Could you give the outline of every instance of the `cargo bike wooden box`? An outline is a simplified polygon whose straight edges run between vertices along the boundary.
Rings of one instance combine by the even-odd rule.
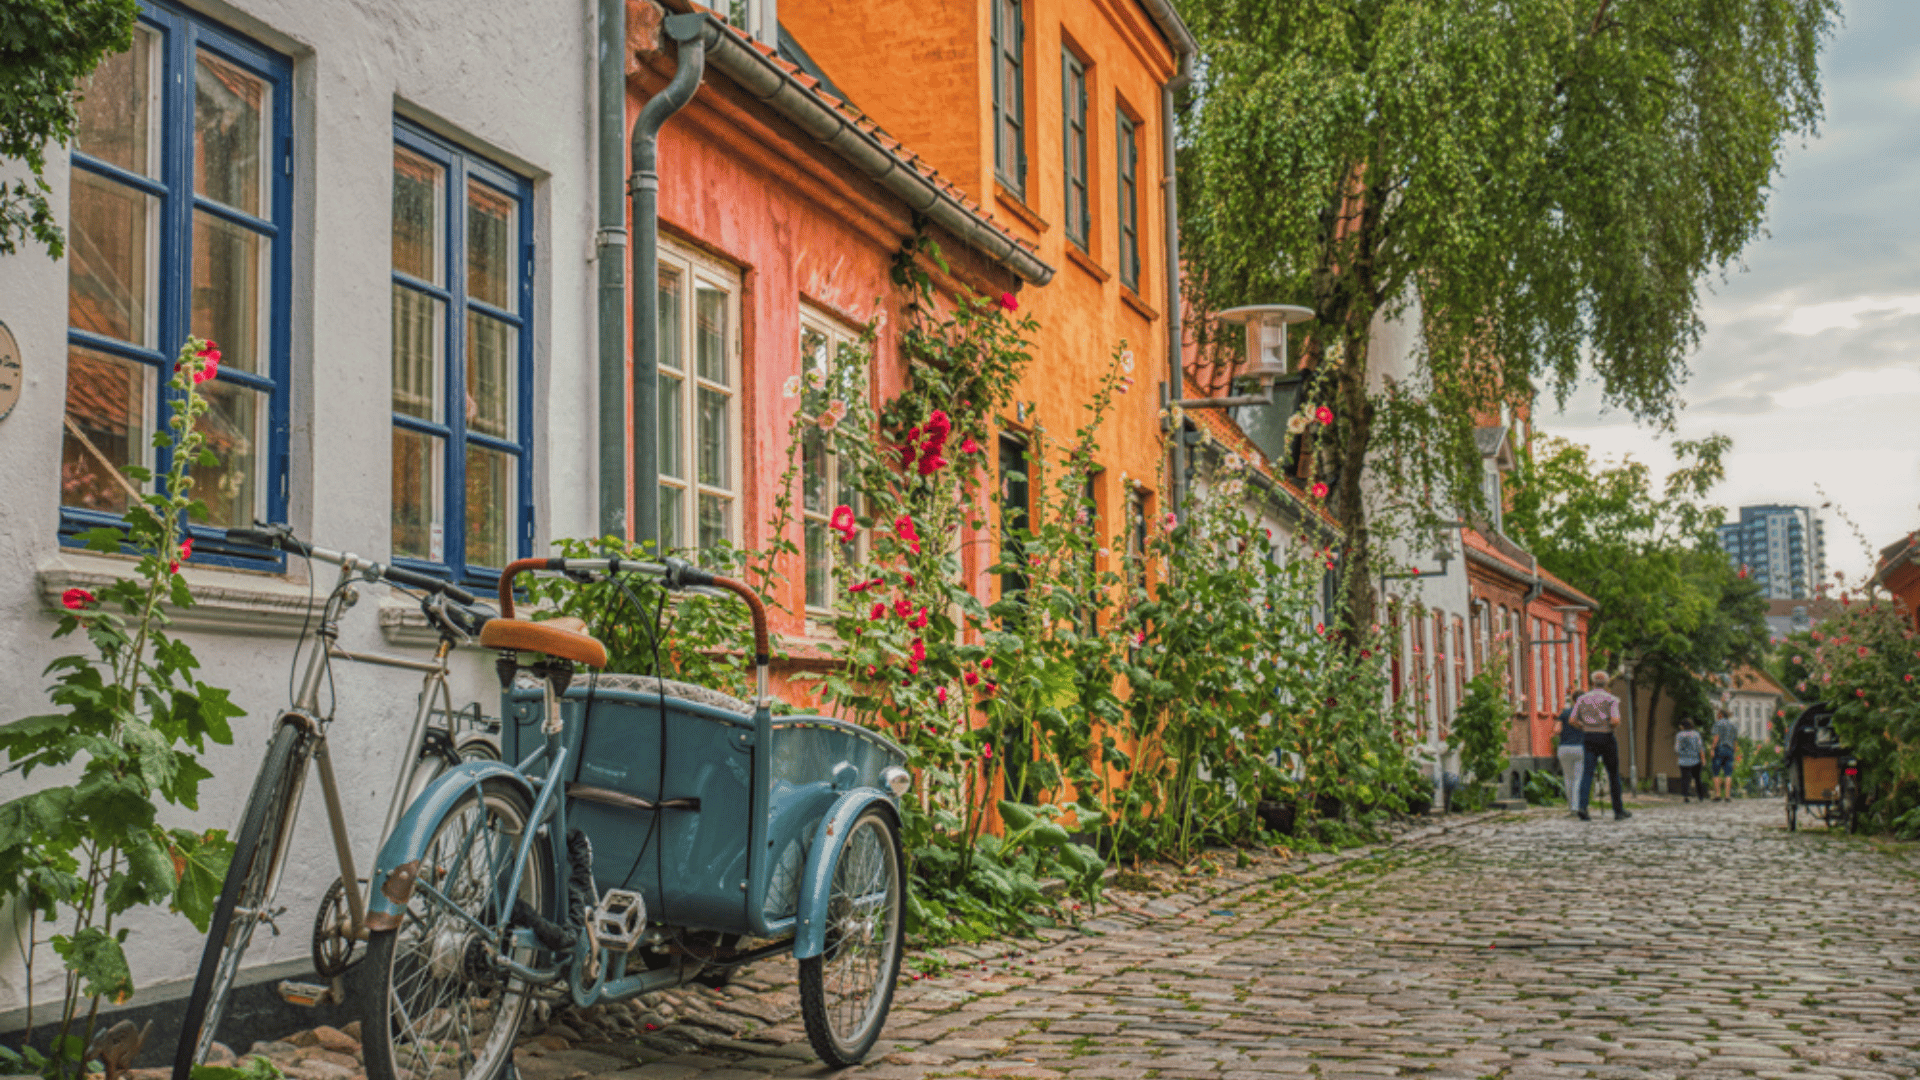
[[[501,617],[482,629],[482,644],[501,651],[503,761],[462,764],[434,783],[404,813],[376,861],[368,922],[373,931],[358,990],[371,1080],[488,1080],[511,1068],[512,1044],[533,997],[565,997],[582,1007],[662,989],[787,951],[797,959],[802,1015],[814,1049],[832,1067],[858,1063],[875,1044],[890,1006],[904,939],[904,871],[896,801],[910,786],[902,749],[879,734],[830,717],[771,715],[766,614],[751,589],[682,563],[543,559],[516,561],[501,575]],[[757,698],[750,704],[704,688],[644,676],[577,674],[605,664],[605,651],[577,620],[534,622],[513,618],[512,582],[527,571],[563,571],[572,576],[646,574],[672,590],[721,589],[738,596],[753,613]]]
[[[1843,827],[1857,832],[1864,806],[1859,779],[1859,762],[1853,753],[1846,747],[1833,727],[1833,708],[1823,702],[1808,706],[1789,728],[1782,765],[1785,780],[1788,829],[1797,831],[1801,809],[1818,816],[1831,828]]]

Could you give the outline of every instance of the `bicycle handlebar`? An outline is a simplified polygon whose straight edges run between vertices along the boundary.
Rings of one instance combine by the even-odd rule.
[[[521,573],[533,571],[557,571],[614,574],[628,572],[661,578],[665,587],[673,592],[705,587],[718,588],[733,594],[748,606],[754,631],[756,665],[764,668],[770,661],[770,637],[765,607],[756,593],[743,582],[717,575],[678,559],[669,559],[661,563],[610,558],[586,559],[535,558],[518,560],[508,564],[501,573],[498,597],[503,618],[514,618],[513,581]]]
[[[236,528],[227,530],[228,538],[236,542],[289,551],[302,557],[351,567],[396,584],[444,595],[462,605],[474,605],[477,599],[475,595],[460,586],[428,574],[343,553],[319,548],[300,540],[283,528]]]

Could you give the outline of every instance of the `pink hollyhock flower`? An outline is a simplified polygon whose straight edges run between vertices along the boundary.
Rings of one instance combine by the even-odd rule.
[[[865,673],[867,678],[871,678],[875,676],[877,672],[877,667],[874,665],[868,665]]]
[[[919,638],[915,638],[912,643],[910,651],[910,655],[915,662],[925,661],[927,653],[923,639]]]
[[[1178,519],[1175,513],[1169,511],[1162,518],[1161,526],[1164,532],[1171,533],[1178,526]]]
[[[883,617],[886,612],[886,604],[877,602],[872,607],[870,611],[870,620],[877,620]]]
[[[93,605],[96,601],[93,593],[81,588],[70,588],[62,594],[61,605],[70,610],[83,610]]]
[[[894,530],[896,535],[900,540],[908,545],[911,552],[916,555],[921,553],[920,541],[912,519],[907,514],[902,514],[894,521]]]
[[[214,342],[209,341],[198,354],[203,363],[202,367],[193,374],[192,381],[197,385],[213,379],[217,377],[221,355]]]
[[[1013,312],[1018,310],[1018,301],[1010,291],[1002,294],[999,300],[999,306],[1004,310],[1008,312]]]
[[[1792,662],[1797,665],[1803,664],[1803,657],[1799,655],[1795,655],[1792,659]]]
[[[944,705],[948,697],[948,691],[945,686],[937,687],[936,694],[936,699],[939,704]]]
[[[992,757],[992,748],[990,744],[987,744],[982,746],[982,758],[990,761]]]
[[[851,542],[857,529],[857,525],[854,514],[850,507],[846,505],[835,506],[830,517],[829,528],[841,534],[843,542]]]
[[[1324,623],[1315,623],[1315,631],[1316,635],[1324,635],[1326,632],[1326,628]]]
[[[978,443],[971,437],[965,437],[961,445],[961,453],[970,455],[982,453],[982,449]]]
[[[993,697],[997,692],[997,682],[987,682],[984,687],[983,692],[987,697]]]
[[[1145,647],[1147,640],[1147,635],[1145,631],[1139,631],[1134,637],[1134,645],[1137,647]]]
[[[1857,656],[1863,658],[1867,657],[1869,654],[1869,648],[1862,646],[1857,649]]]
[[[1311,493],[1315,499],[1325,499],[1329,493],[1329,487],[1323,482],[1317,482],[1312,486]]]
[[[179,557],[182,559],[190,559],[192,555],[193,541],[190,536],[182,542]]]
[[[1332,424],[1334,417],[1330,408],[1323,405],[1317,408],[1315,414],[1315,418],[1318,423],[1324,426],[1328,426]]]
[[[903,618],[909,617],[913,610],[913,606],[907,598],[903,596],[896,600],[894,606],[894,610],[897,615]]]
[[[1903,676],[1904,681],[1909,683],[1913,682],[1914,678],[1913,673],[1908,673]]]
[[[911,660],[908,664],[907,669],[910,675],[918,675],[920,670],[920,660]],[[903,680],[902,686],[910,685],[909,681]]]

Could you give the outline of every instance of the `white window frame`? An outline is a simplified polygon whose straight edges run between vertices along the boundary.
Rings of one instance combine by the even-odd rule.
[[[727,499],[726,540],[736,546],[742,545],[743,449],[744,368],[741,345],[741,312],[742,276],[738,269],[662,238],[658,255],[659,277],[677,274],[683,285],[674,319],[667,318],[667,298],[662,296],[660,377],[679,379],[680,444],[678,460],[683,476],[668,476],[666,447],[661,446],[660,469],[662,547],[666,550],[699,551],[699,503],[701,494]],[[726,297],[727,332],[724,351],[728,382],[725,386],[700,377],[697,367],[697,296],[702,287],[722,291]],[[726,436],[726,486],[699,481],[699,388],[723,391],[731,401]],[[666,329],[670,324],[678,329],[678,369],[666,364]],[[677,518],[670,522],[664,494],[670,488],[683,493]],[[664,430],[657,417],[651,437],[662,439]],[[658,403],[664,409],[668,400],[663,385]]]
[[[829,618],[834,614],[836,589],[844,587],[843,545],[831,541],[829,548],[829,566],[825,604],[817,603],[806,592],[809,571],[806,532],[809,525],[826,528],[835,505],[848,504],[838,481],[841,459],[830,443],[826,453],[828,480],[824,510],[814,510],[807,507],[805,498],[806,462],[804,447],[799,448],[802,486],[799,501],[802,513],[801,578],[804,609],[810,617]],[[860,334],[849,325],[816,307],[803,303],[800,307],[800,340],[795,344],[800,353],[800,375],[810,387],[813,383],[812,372],[821,371],[820,358],[804,348],[808,334],[817,334],[825,339],[827,348],[824,359],[829,365],[842,346],[858,343]],[[853,566],[863,565],[866,557],[867,530],[861,529],[854,536]],[[870,394],[871,370],[863,374],[859,393]],[[859,514],[862,508],[855,506],[855,514]]]

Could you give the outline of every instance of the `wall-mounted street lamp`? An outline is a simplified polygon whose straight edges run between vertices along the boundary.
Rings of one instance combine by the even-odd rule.
[[[1309,308],[1293,305],[1265,304],[1237,307],[1220,312],[1217,316],[1221,321],[1244,326],[1248,365],[1240,377],[1254,380],[1262,392],[1214,398],[1183,399],[1176,402],[1182,408],[1219,408],[1240,406],[1287,407],[1275,410],[1283,422],[1297,404],[1299,390],[1304,382],[1304,373],[1292,371],[1287,352],[1287,325],[1311,320],[1315,313]],[[1281,402],[1278,393],[1283,384],[1292,392],[1289,400]]]
[[[1391,580],[1442,578],[1447,575],[1453,555],[1451,546],[1438,538],[1436,533],[1436,548],[1432,556],[1439,564],[1439,570],[1429,570],[1416,567],[1405,573],[1388,573],[1383,571],[1379,576],[1381,580],[1381,592],[1385,592],[1385,582]],[[1466,522],[1459,520],[1437,522],[1437,529],[1455,529],[1464,527]]]
[[[1583,606],[1557,606],[1556,610],[1562,612],[1562,621],[1563,632],[1568,636],[1561,638],[1552,638],[1533,640],[1528,643],[1530,647],[1561,644],[1572,644],[1577,640],[1575,633],[1578,627],[1577,611],[1587,610]]]

